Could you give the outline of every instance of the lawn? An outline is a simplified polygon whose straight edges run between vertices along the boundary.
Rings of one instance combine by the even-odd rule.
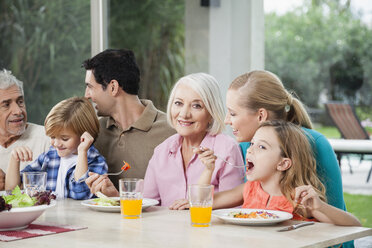
[[[367,227],[372,228],[372,195],[356,195],[352,194],[344,193],[344,198],[348,212],[352,213],[353,214],[359,219],[364,227]]]
[[[336,127],[328,126],[317,126],[316,125],[315,130],[323,134],[324,135],[328,138],[341,138],[341,134],[340,133]]]
[[[347,210],[356,216],[361,222],[364,227],[372,227],[372,195],[357,195],[346,193],[344,193],[344,199],[346,204]],[[325,126],[327,127],[321,126],[323,127],[316,127],[315,130],[316,130],[324,135],[328,138],[340,138],[341,136],[337,128],[333,127]]]

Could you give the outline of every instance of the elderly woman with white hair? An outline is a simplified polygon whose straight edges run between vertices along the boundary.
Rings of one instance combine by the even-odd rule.
[[[204,168],[203,163],[198,159],[198,155],[194,154],[193,147],[206,147],[213,151],[219,158],[215,158],[216,166],[211,182],[214,186],[215,192],[229,190],[242,183],[244,174],[243,169],[234,167],[224,162],[223,159],[234,164],[244,164],[239,146],[233,138],[221,133],[224,128],[224,116],[225,114],[220,90],[217,82],[215,78],[205,73],[195,73],[181,78],[174,86],[168,101],[167,114],[168,122],[177,132],[155,148],[154,153],[149,163],[145,176],[144,197],[156,199],[160,201],[160,205],[167,206],[171,209],[184,209],[189,207],[187,199],[187,191],[188,185],[196,184]]]

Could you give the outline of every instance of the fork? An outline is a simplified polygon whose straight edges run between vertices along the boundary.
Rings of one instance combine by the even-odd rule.
[[[222,157],[215,154],[213,155],[215,156],[219,159],[223,161],[231,166],[238,168],[244,168],[247,166],[245,165],[236,165],[222,158]],[[200,147],[201,150],[203,150],[203,147]],[[194,148],[198,148],[196,147],[191,147]]]
[[[122,166],[120,171],[118,172],[110,173],[106,173],[107,176],[115,176],[119,175],[123,172],[131,168],[131,167],[128,162],[123,161],[123,166]]]
[[[125,171],[123,170],[121,170],[121,171],[113,173],[106,173],[107,176],[115,176],[119,175],[123,172]]]

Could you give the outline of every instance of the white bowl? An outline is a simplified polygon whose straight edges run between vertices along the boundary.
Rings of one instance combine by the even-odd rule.
[[[17,230],[27,228],[29,224],[30,224],[35,220],[47,209],[55,206],[56,205],[56,201],[52,200],[54,201],[51,201],[50,205],[43,205],[28,207],[17,208],[13,208],[9,211],[5,210],[5,211],[0,212],[0,231],[11,230]]]

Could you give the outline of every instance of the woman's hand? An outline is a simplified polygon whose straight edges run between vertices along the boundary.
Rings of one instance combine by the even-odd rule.
[[[170,207],[169,205],[169,209],[174,210],[181,210],[188,209],[189,207],[189,201],[186,199],[178,199],[180,200],[176,200]]]
[[[200,147],[198,148],[193,148],[193,152],[196,154],[198,154],[198,157],[201,161],[206,167],[206,169],[213,171],[215,167],[215,160],[218,158],[214,155],[214,151],[209,149],[209,148]]]
[[[80,143],[78,147],[78,152],[84,152],[86,153],[91,145],[93,143],[94,139],[89,132],[84,132],[80,138]]]
[[[324,202],[320,199],[318,194],[315,190],[311,185],[304,185],[302,186],[296,187],[295,192],[295,202],[301,204],[307,209],[311,211],[315,211],[320,209],[323,206]]]
[[[13,149],[11,153],[11,157],[17,161],[18,162],[32,161],[33,154],[30,148],[25,146],[20,146],[22,147],[17,147]]]

